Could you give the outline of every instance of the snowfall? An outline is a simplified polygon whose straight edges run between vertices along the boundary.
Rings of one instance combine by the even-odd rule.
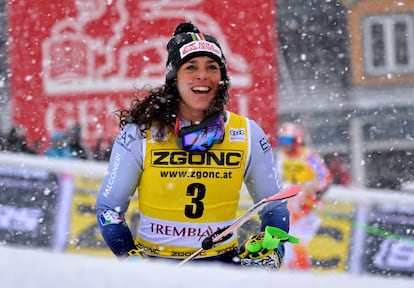
[[[108,257],[86,255],[82,254],[66,254],[55,252],[0,246],[0,288],[39,288],[56,287],[63,288],[86,287],[90,288],[115,287],[119,288],[138,287],[163,287],[176,288],[195,287],[199,288],[226,287],[268,287],[287,288],[296,287],[303,288],[307,287],[318,288],[366,288],[370,287],[381,288],[398,288],[413,287],[414,281],[409,278],[373,277],[354,275],[343,273],[281,271],[277,272],[238,269],[214,265],[207,266],[187,264],[179,267],[170,263],[127,262]]]

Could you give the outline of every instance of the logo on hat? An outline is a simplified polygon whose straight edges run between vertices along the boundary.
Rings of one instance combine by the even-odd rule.
[[[221,58],[222,54],[220,48],[214,43],[203,40],[201,41],[193,41],[187,44],[183,45],[180,49],[180,55],[181,59],[192,53],[199,52],[209,52],[214,54],[220,58]]]

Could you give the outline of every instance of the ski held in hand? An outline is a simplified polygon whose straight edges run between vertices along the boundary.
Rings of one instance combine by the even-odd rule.
[[[259,212],[267,203],[279,200],[287,199],[295,196],[301,192],[302,188],[300,185],[293,185],[273,195],[263,199],[252,206],[243,214],[238,218],[230,225],[220,230],[204,239],[202,243],[202,247],[188,257],[182,260],[178,265],[179,266],[183,265],[188,262],[194,259],[204,251],[210,249],[220,242],[227,240],[231,235],[234,232],[239,228],[246,222],[255,214]]]

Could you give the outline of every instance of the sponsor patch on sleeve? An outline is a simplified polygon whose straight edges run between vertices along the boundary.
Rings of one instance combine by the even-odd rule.
[[[265,152],[269,151],[271,148],[271,146],[267,138],[265,137],[261,139],[260,138],[259,142],[261,149]]]
[[[112,224],[118,224],[124,221],[123,217],[120,214],[112,210],[106,210],[102,212],[99,217],[99,220],[102,226],[104,226]]]

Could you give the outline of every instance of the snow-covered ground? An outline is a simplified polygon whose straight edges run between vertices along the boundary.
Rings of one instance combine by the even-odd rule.
[[[149,287],[153,288],[178,288],[195,287],[200,288],[227,287],[254,287],[303,288],[309,287],[316,288],[367,288],[371,287],[380,288],[413,288],[414,281],[407,278],[389,278],[358,276],[342,273],[311,273],[282,271],[278,272],[256,271],[249,271],[233,268],[218,266],[183,265],[179,267],[164,263],[132,262],[121,262],[113,258],[71,254],[52,253],[52,252],[21,249],[0,246],[0,288],[41,288],[56,287],[63,288],[67,287],[98,288],[108,287],[125,288]]]

